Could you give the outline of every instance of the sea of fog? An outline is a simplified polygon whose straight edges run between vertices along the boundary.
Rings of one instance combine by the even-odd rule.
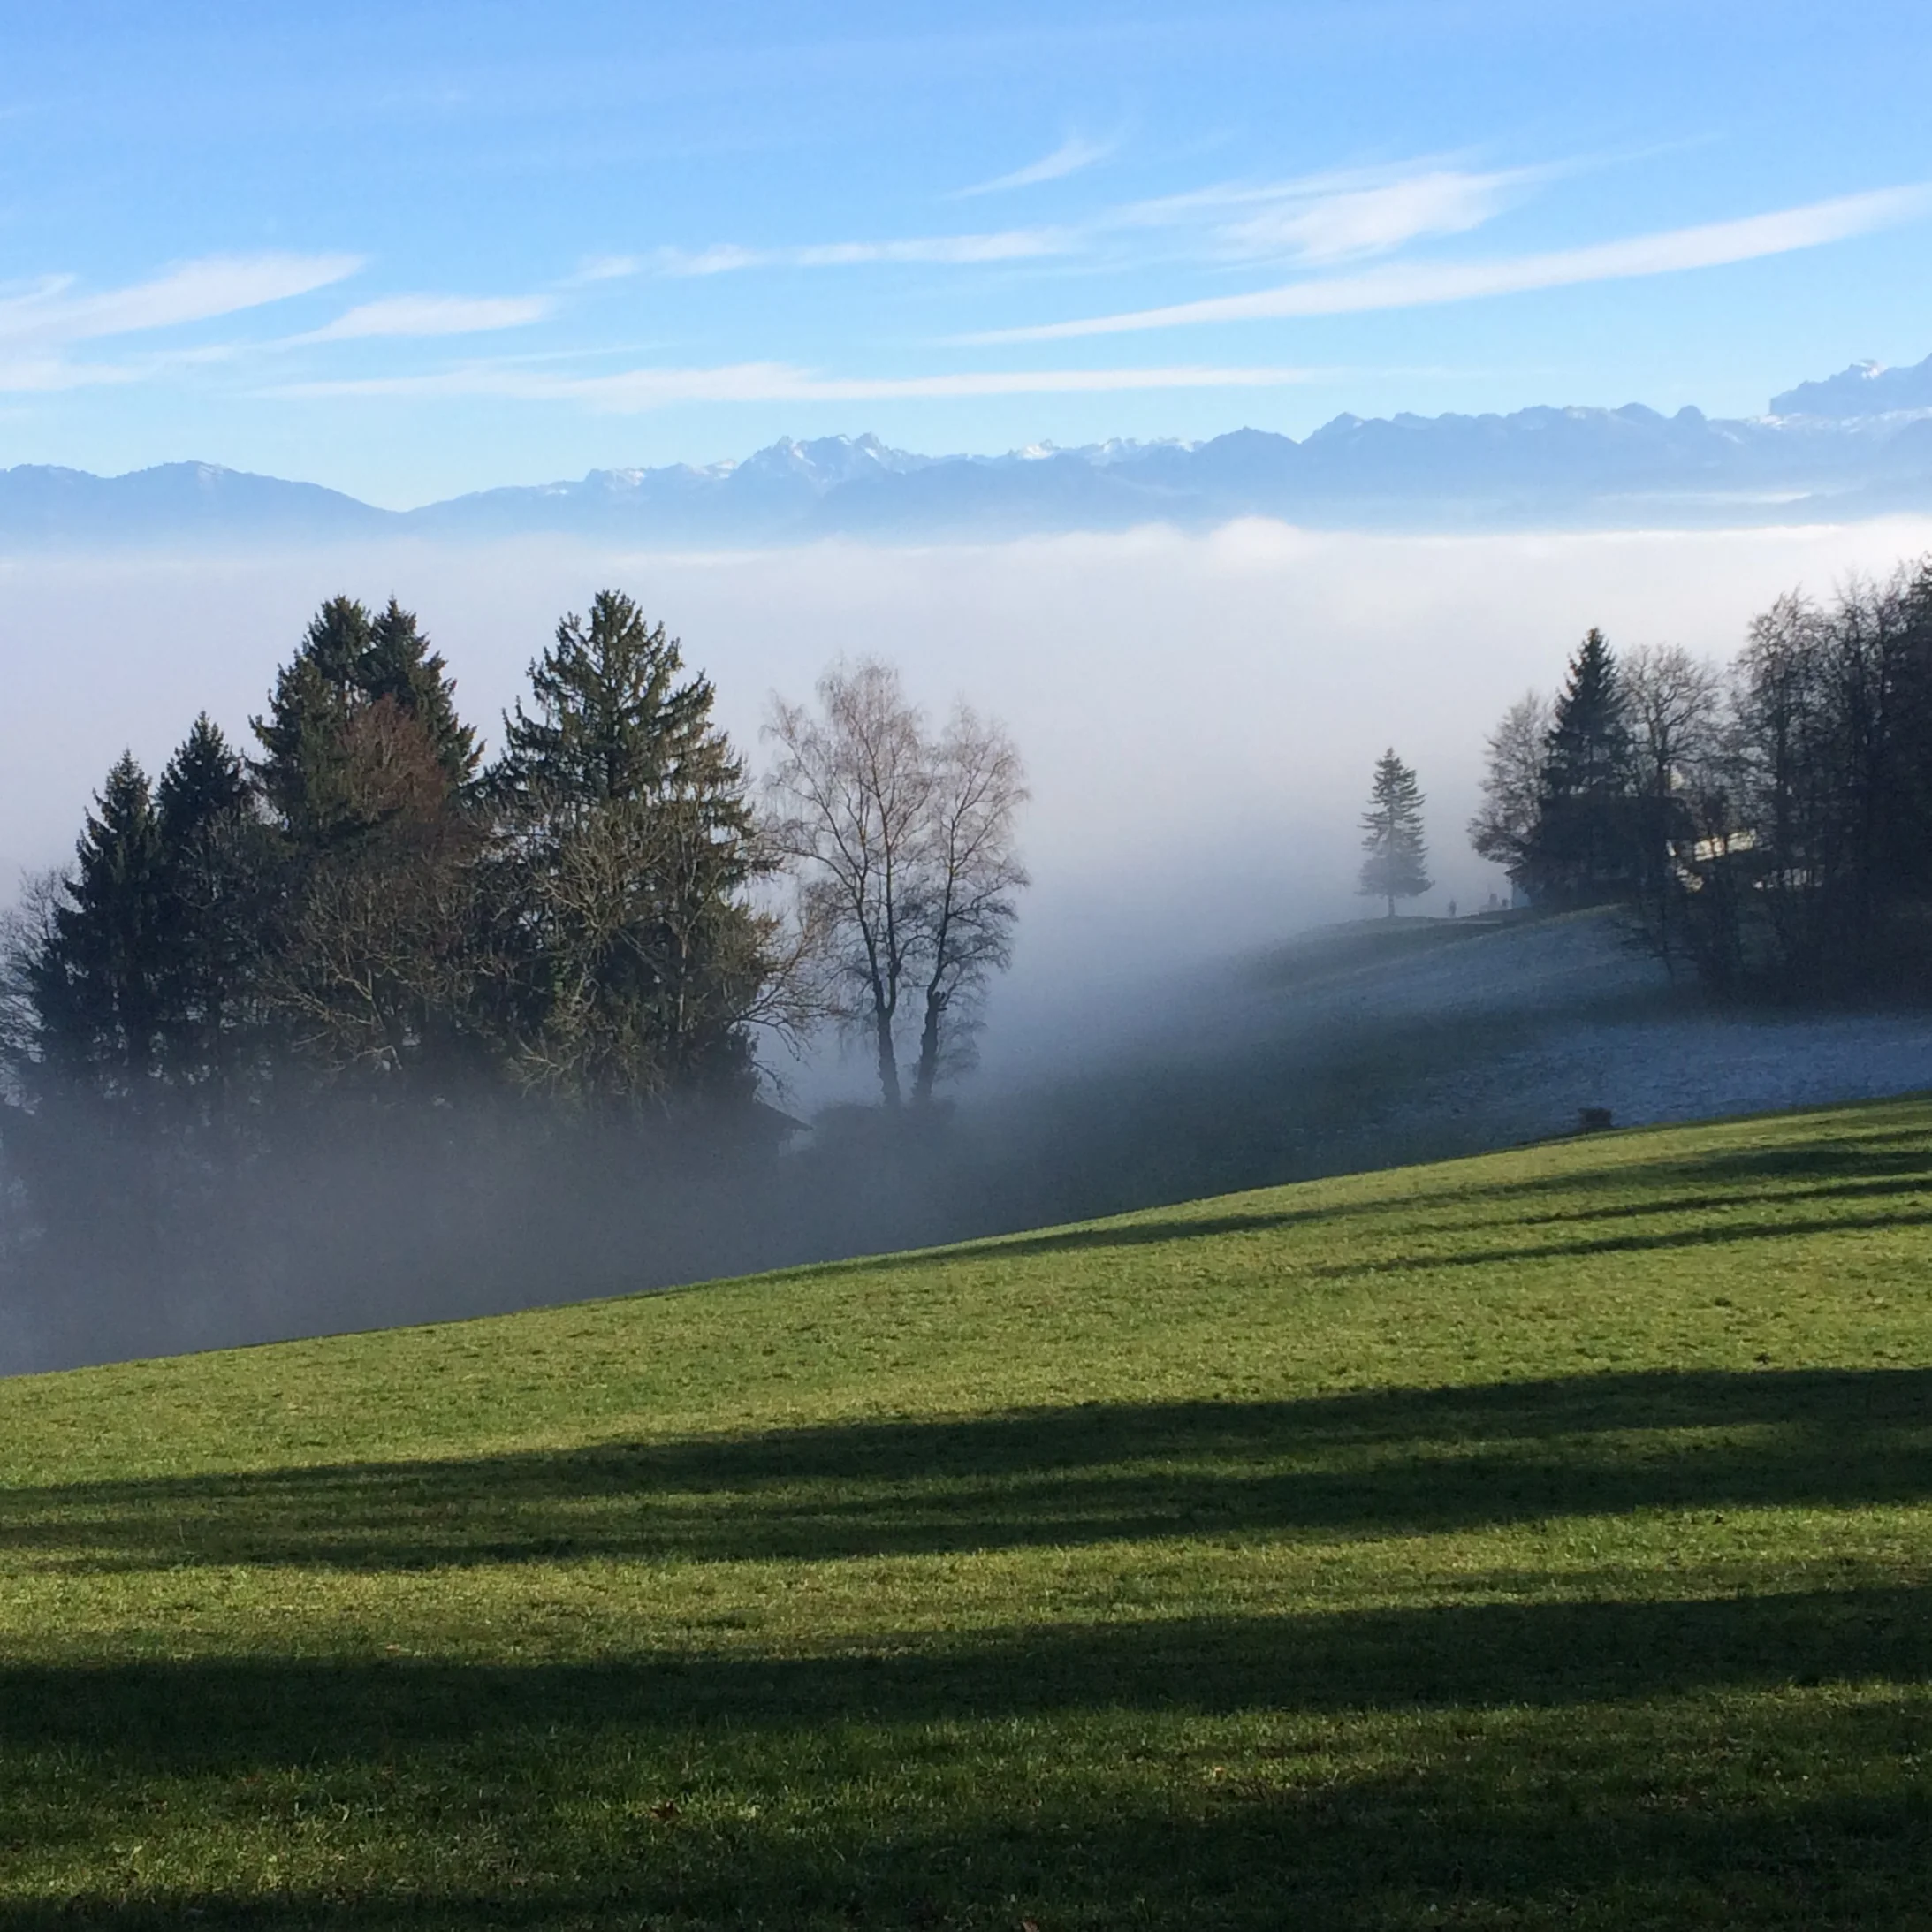
[[[1419,537],[1312,533],[1253,519],[1199,536],[1164,530],[918,549],[831,543],[754,553],[653,553],[541,540],[463,549],[413,544],[224,555],[122,555],[0,559],[0,879],[62,861],[100,775],[125,746],[156,770],[201,707],[240,738],[320,599],[338,591],[413,607],[455,673],[465,713],[490,731],[559,617],[605,585],[627,589],[666,623],[718,687],[720,720],[753,752],[771,693],[800,696],[840,654],[888,657],[935,710],[961,696],[1007,721],[1027,755],[1033,792],[1023,841],[1033,876],[1016,962],[991,1013],[982,1078],[991,1084],[1102,1046],[1110,1030],[1141,1022],[1196,962],[1368,909],[1353,894],[1357,824],[1373,759],[1389,745],[1418,769],[1426,789],[1437,891],[1416,910],[1476,907],[1503,881],[1465,847],[1486,731],[1525,687],[1554,685],[1576,640],[1594,623],[1618,646],[1670,641],[1721,658],[1737,650],[1752,614],[1793,586],[1826,594],[1838,579],[1932,549],[1932,520],[1891,519],[1854,525],[1750,531]],[[863,1091],[863,1066],[826,1053],[805,1069],[779,1063],[804,1101]]]

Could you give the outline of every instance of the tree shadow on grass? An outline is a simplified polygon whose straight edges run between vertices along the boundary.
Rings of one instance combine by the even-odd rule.
[[[1382,1932],[1447,1924],[1578,1928],[1586,1932],[1748,1926],[1754,1932],[1923,1932],[1927,1863],[1920,1844],[1932,1819],[1908,1794],[1848,1792],[1753,1806],[1662,1787],[1633,1795],[1605,1765],[1533,1794],[1510,1789],[1522,1775],[1507,1748],[1466,1749],[1458,1761],[1316,1790],[1211,1789],[1171,1809],[1146,1803],[994,1813],[883,1805],[863,1829],[786,1836],[754,1822],[723,1836],[643,1822],[628,1851],[601,1845],[588,1857],[519,1856],[513,1833],[480,1834],[472,1870],[359,1885],[353,1867],[323,1885],[207,1890],[117,1887],[0,1905],[0,1932],[1009,1932],[1030,1924],[1072,1932],[1142,1927],[1201,1932]],[[446,1860],[453,1831],[445,1822],[437,1848]]]
[[[953,1420],[863,1421],[772,1432],[423,1462],[340,1464],[0,1491],[0,1549],[18,1563],[84,1572],[240,1564],[375,1571],[567,1559],[809,1560],[1022,1548],[1175,1536],[1247,1539],[1406,1535],[1638,1510],[1901,1504],[1932,1496],[1932,1369],[1617,1373],[1424,1390],[1376,1390],[1278,1402],[1123,1403],[1038,1410]]]
[[[1932,1684],[1932,1588],[1902,1584],[1676,1600],[1500,1601],[1249,1616],[1130,1618],[942,1636],[882,1633],[873,1647],[796,1656],[726,1649],[658,1650],[591,1662],[474,1663],[348,1657],[313,1662],[278,1657],[84,1665],[0,1665],[0,1751],[100,1752],[147,1773],[244,1772],[366,1760],[433,1745],[481,1750],[487,1741],[719,1723],[780,1732],[842,1722],[924,1725],[965,1717],[991,1722],[1108,1711],[1225,1715],[1255,1710],[1306,1714],[1475,1708],[1546,1708],[1695,1692],[1869,1683]]]
[[[1498,1232],[1522,1228],[1530,1238],[1435,1253],[1405,1252],[1402,1241],[1441,1233],[1466,1236],[1485,1228],[1468,1220],[1406,1221],[1389,1237],[1342,1261],[1300,1260],[1291,1248],[1282,1252],[1283,1273],[1303,1280],[1337,1280],[1376,1271],[1433,1271],[1580,1259],[1615,1253],[1655,1251],[1864,1230],[1932,1226],[1932,1178],[1899,1183],[1860,1183],[1768,1195],[1715,1195],[1533,1216],[1498,1217],[1489,1226]],[[1203,1237],[1258,1234],[1326,1221],[1323,1212],[1305,1209],[1190,1217],[1078,1228],[965,1248],[924,1251],[894,1265],[926,1266],[1160,1245]],[[1654,1216],[1697,1213],[1750,1206],[1768,1210],[1762,1221],[1715,1221],[1704,1225],[1552,1240],[1543,1237],[1549,1228],[1610,1220],[1639,1223]],[[1886,1213],[1849,1213],[1804,1218],[1793,1211],[1810,1201],[1882,1199],[1890,1197],[1928,1197],[1924,1207]]]
[[[1685,1602],[1496,1604],[1111,1624],[1011,1632],[864,1654],[782,1658],[706,1654],[528,1667],[276,1660],[0,1670],[0,1765],[56,1771],[64,1825],[94,1845],[140,1838],[164,1853],[178,1814],[232,1816],[242,1832],[278,1818],[298,1844],[300,1818],[381,1819],[371,1858],[400,1836],[421,1847],[422,1872],[357,1894],[356,1832],[346,1829],[327,1891],[107,1893],[0,1907],[4,1932],[72,1923],[296,1926],[802,1925],[1084,1925],[1363,1926],[1419,1922],[1452,1903],[1484,1922],[1543,1923],[1602,1898],[1593,1924],[1708,1923],[1725,1902],[1749,1924],[1905,1924],[1932,1813],[1908,1769],[1923,1707],[1883,1694],[1932,1680],[1932,1600],[1899,1587]],[[1858,1685],[1860,1696],[1806,1705],[1698,1700],[1797,1685]],[[1247,1742],[1190,1733],[1188,1719],[1245,1718]],[[816,1781],[832,1810],[803,1823],[784,1807]],[[38,1849],[40,1828],[14,1825],[15,1852]],[[1661,1715],[1639,1700],[1689,1697]],[[854,1806],[847,1778],[878,1796]],[[1742,1753],[1767,1784],[1736,1776]]]
[[[1932,1220],[1932,1158],[1924,1122],[1893,1132],[1866,1130],[1847,1139],[1745,1148],[1689,1159],[1616,1160],[1551,1175],[1517,1175],[1429,1189],[1406,1202],[1386,1198],[1278,1207],[1263,1196],[1251,1206],[1228,1206],[1216,1212],[1157,1214],[963,1243],[893,1258],[894,1267],[932,1267],[1164,1244],[1201,1238],[1385,1222],[1394,1214],[1398,1239],[1442,1231],[1467,1236],[1487,1220],[1499,1232],[1620,1218],[1638,1221],[1758,1205],[1773,1212],[1764,1226],[1683,1230],[1646,1237],[1658,1246],[1794,1233],[1829,1232],[1840,1226],[1915,1225]],[[1926,1212],[1890,1221],[1851,1216],[1799,1222],[1791,1217],[1806,1204],[1922,1196],[1929,1197]],[[1571,1246],[1500,1244],[1434,1260],[1435,1266],[1489,1265],[1514,1259],[1603,1251],[1600,1243]],[[821,1264],[815,1274],[845,1274],[878,1268],[876,1259]],[[1304,1273],[1346,1274],[1368,1264],[1351,1260]],[[1554,1196],[1575,1199],[1578,1204],[1540,1213],[1528,1211]],[[1601,1206],[1584,1205],[1602,1192],[1620,1198]],[[1453,1219],[1432,1218],[1444,1207],[1457,1211]]]

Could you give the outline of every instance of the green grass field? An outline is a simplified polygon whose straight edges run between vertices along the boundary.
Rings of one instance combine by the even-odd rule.
[[[475,1322],[0,1383],[0,1927],[1017,1927],[1932,1926],[1932,1104],[1914,1102],[1556,1144],[1473,1161],[1324,1182],[947,1251]]]

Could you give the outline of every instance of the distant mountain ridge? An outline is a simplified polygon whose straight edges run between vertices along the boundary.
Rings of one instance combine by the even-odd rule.
[[[1870,361],[1855,363],[1829,379],[1805,383],[1771,399],[1773,415],[1810,415],[1842,421],[1911,412],[1932,412],[1932,355],[1919,364],[1890,369]]]
[[[1504,415],[1336,418],[1302,439],[1249,428],[1199,443],[1114,441],[1070,450],[1042,445],[995,455],[924,455],[893,449],[870,435],[780,441],[737,462],[593,471],[580,481],[491,489],[404,512],[384,511],[323,487],[185,461],[110,478],[32,464],[0,471],[0,549],[397,536],[484,541],[545,532],[591,539],[759,544],[839,536],[901,541],[1119,529],[1155,521],[1198,528],[1244,515],[1266,515],[1325,528],[1603,528],[1803,521],[1932,508],[1932,356],[1905,369],[1861,363],[1776,396],[1764,417],[1715,420],[1688,406],[1670,417],[1636,403],[1617,408],[1535,407]]]
[[[196,535],[311,538],[382,533],[394,527],[397,516],[320,485],[255,475],[206,463],[184,460],[109,478],[63,467],[25,465],[0,471],[0,543],[87,541],[140,543]]]

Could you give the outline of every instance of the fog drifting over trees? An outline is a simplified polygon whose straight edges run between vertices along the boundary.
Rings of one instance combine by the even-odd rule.
[[[1410,909],[1479,905],[1501,873],[1468,853],[1460,830],[1475,808],[1484,737],[1526,685],[1544,685],[1583,628],[1599,623],[1622,647],[1663,642],[1729,658],[1754,613],[1800,582],[1822,594],[1848,569],[1880,571],[1932,545],[1932,523],[1897,519],[1849,527],[1729,533],[1410,538],[1311,534],[1255,521],[1195,538],[1164,530],[929,550],[828,545],[750,553],[641,555],[538,543],[475,551],[412,545],[227,557],[117,556],[0,562],[0,627],[10,673],[0,722],[0,861],[9,894],[21,869],[65,863],[93,788],[124,746],[156,770],[203,704],[235,737],[321,600],[344,589],[416,608],[448,659],[466,718],[495,720],[556,620],[598,583],[621,584],[683,638],[688,659],[716,683],[719,722],[750,751],[772,693],[803,694],[829,660],[874,653],[902,666],[909,695],[940,717],[959,695],[1003,719],[1028,758],[1025,856],[1032,879],[1011,975],[994,993],[982,1055],[988,1082],[1023,1073],[1043,1052],[1084,1051],[1149,978],[1191,956],[1220,955],[1321,919],[1354,917],[1363,774],[1390,742],[1422,775],[1436,892]],[[815,1092],[864,1094],[871,1073],[862,1054],[826,1070]]]

